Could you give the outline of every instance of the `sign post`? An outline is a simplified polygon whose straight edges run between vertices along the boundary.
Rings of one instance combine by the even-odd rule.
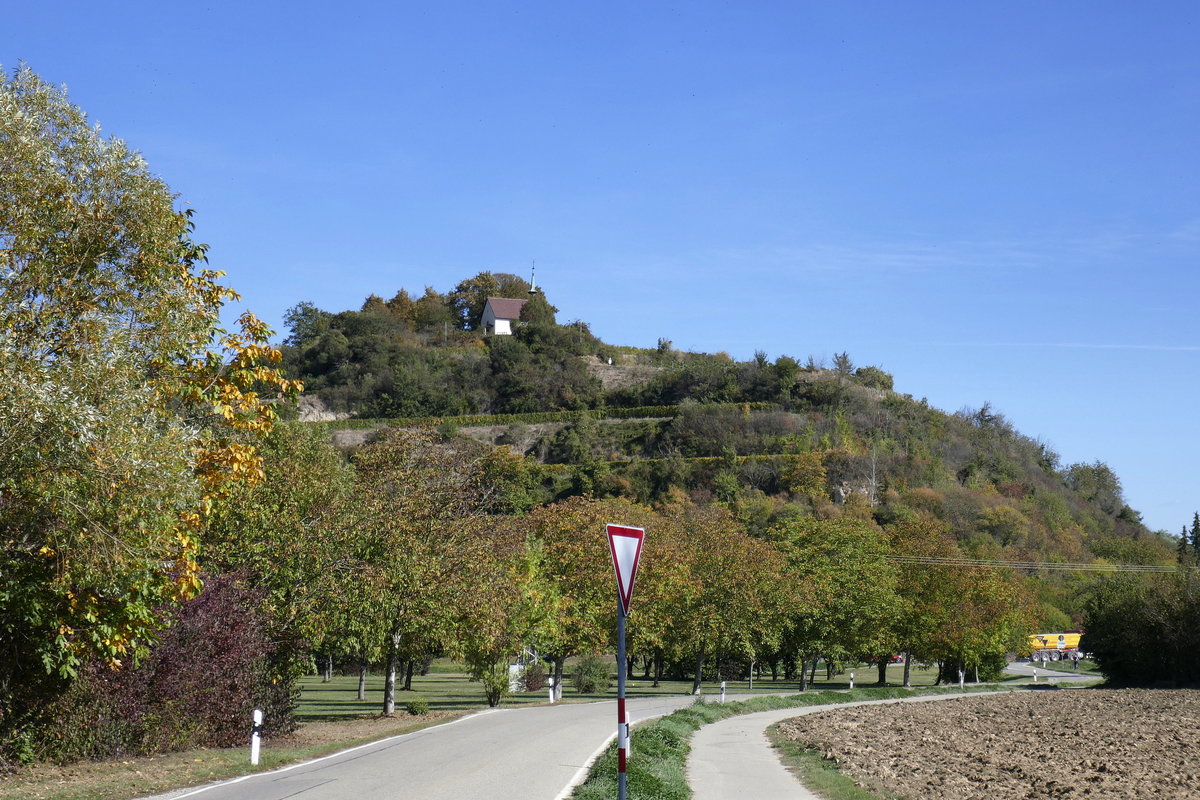
[[[618,715],[617,735],[618,751],[618,800],[627,800],[627,756],[629,749],[629,724],[625,706],[626,656],[626,623],[645,534],[644,529],[608,523],[606,527],[617,583],[617,631]]]

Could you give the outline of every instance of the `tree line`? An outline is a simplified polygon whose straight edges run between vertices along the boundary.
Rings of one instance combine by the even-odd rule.
[[[508,664],[526,647],[546,656],[560,682],[566,659],[609,650],[615,626],[613,576],[602,533],[606,520],[638,525],[648,530],[635,613],[629,621],[630,650],[661,677],[665,670],[686,671],[696,681],[723,662],[768,665],[774,674],[798,679],[816,659],[886,661],[896,653],[992,673],[1031,627],[1036,613],[1020,578],[1012,573],[895,564],[889,554],[958,554],[956,542],[944,524],[925,514],[881,527],[870,518],[793,518],[755,537],[720,504],[698,505],[679,493],[652,507],[620,498],[576,497],[550,505],[522,509],[521,460],[509,451],[449,438],[428,429],[388,430],[343,461],[321,435],[294,424],[274,431],[265,443],[267,481],[231,495],[209,529],[205,564],[215,573],[238,574],[266,593],[262,613],[278,627],[270,638],[286,645],[277,656],[280,672],[309,669],[311,654],[332,652],[354,663],[380,665],[388,677],[382,710],[392,711],[398,666],[439,654],[461,658],[487,686],[508,685]]]

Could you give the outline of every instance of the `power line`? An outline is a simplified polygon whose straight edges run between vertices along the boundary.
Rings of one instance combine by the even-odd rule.
[[[1173,573],[1178,571],[1177,565],[1149,565],[1127,564],[1049,562],[959,558],[943,557],[890,555],[886,558],[900,563],[987,568],[995,568],[1097,572]]]

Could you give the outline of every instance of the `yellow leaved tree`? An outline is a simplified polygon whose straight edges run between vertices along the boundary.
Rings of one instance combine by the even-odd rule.
[[[83,660],[97,657],[116,667],[141,653],[154,637],[162,609],[194,595],[200,587],[196,558],[205,519],[226,485],[257,480],[262,470],[252,442],[274,422],[273,399],[299,390],[275,369],[280,354],[268,345],[269,329],[252,315],[243,314],[232,331],[221,326],[223,304],[237,297],[206,264],[206,246],[192,242],[191,212],[178,210],[169,188],[120,140],[105,137],[60,90],[22,67],[0,77],[0,651],[0,727],[72,674]]]

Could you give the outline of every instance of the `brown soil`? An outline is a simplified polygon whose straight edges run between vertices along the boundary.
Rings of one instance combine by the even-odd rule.
[[[868,706],[828,711],[787,720],[778,727],[781,737],[816,747],[863,787],[908,799],[993,800],[1061,798],[1102,798],[1106,800],[1194,800],[1200,796],[1200,690],[1046,690],[977,696],[943,701]]]

